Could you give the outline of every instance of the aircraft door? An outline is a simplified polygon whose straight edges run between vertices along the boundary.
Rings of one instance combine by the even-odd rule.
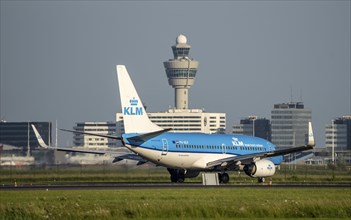
[[[162,139],[162,154],[160,155],[167,155],[168,151],[168,143],[167,139]]]

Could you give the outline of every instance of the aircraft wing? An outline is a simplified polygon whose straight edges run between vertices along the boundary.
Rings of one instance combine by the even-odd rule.
[[[102,151],[97,150],[93,150],[77,149],[71,148],[57,147],[53,147],[49,146],[45,149],[50,149],[54,150],[67,152],[82,153],[92,154],[103,155],[110,155],[113,159],[112,163],[118,162],[122,160],[128,159],[129,160],[134,160],[140,162],[136,165],[140,165],[145,163],[148,162],[148,161],[139,156],[134,153],[124,153],[113,151],[108,151],[100,150]]]
[[[90,150],[81,149],[77,149],[68,147],[67,148],[61,147],[52,147],[50,146],[45,149],[50,149],[59,151],[72,152],[80,153],[97,154],[99,155],[112,154],[117,152],[107,151]]]
[[[134,153],[124,153],[112,151],[103,151],[91,150],[75,149],[71,148],[53,147],[49,147],[49,149],[53,149],[59,151],[73,152],[80,153],[96,154],[101,155],[110,155],[113,159],[112,163],[115,163],[124,160],[131,160],[138,161],[138,165],[145,164],[143,163],[149,162],[143,158],[139,156]]]
[[[308,140],[307,144],[303,146],[285,149],[269,151],[265,152],[261,152],[250,154],[235,156],[230,157],[213,161],[207,163],[207,168],[211,168],[219,166],[223,167],[232,168],[238,165],[243,164],[247,164],[264,158],[268,158],[276,156],[283,155],[296,152],[304,151],[313,149],[315,145],[314,135],[313,134],[312,124],[313,123],[309,122],[308,127]]]
[[[234,156],[218,160],[212,161],[207,163],[207,168],[210,168],[218,166],[226,167],[230,167],[234,165],[251,163],[251,162],[265,158],[268,158],[276,156],[283,155],[291,153],[309,150],[313,149],[315,147],[312,145],[307,145],[303,146],[280,150],[269,151],[243,155],[238,156]]]
[[[96,150],[92,150],[76,149],[72,148],[54,147],[50,147],[50,146],[45,149],[51,149],[59,151],[71,152],[80,153],[94,154],[101,155],[110,155],[113,159],[112,163],[114,163],[118,162],[122,160],[133,160],[138,161],[138,165],[145,164],[143,163],[149,162],[143,158],[139,156],[134,153],[124,153],[112,151],[105,151],[101,150],[101,151]]]
[[[34,132],[39,143],[39,146],[46,149],[50,149],[60,151],[70,152],[83,153],[93,154],[104,155],[109,155],[114,158],[113,163],[126,159],[139,161],[138,165],[140,165],[147,162],[146,160],[139,156],[133,153],[123,153],[114,151],[94,150],[78,149],[66,147],[56,147],[48,146],[44,141],[35,126],[32,123],[31,127],[32,126]],[[80,133],[82,132],[78,132],[76,133]],[[112,136],[115,138],[117,137]]]

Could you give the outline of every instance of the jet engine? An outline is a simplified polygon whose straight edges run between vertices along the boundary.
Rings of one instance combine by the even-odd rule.
[[[275,173],[275,166],[273,162],[269,160],[258,160],[260,161],[253,162],[244,166],[244,171],[248,176],[253,177],[266,177],[273,176]]]

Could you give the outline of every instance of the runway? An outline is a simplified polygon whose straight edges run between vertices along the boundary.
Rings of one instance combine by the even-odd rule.
[[[138,189],[168,189],[197,188],[201,189],[202,188],[351,188],[351,182],[321,183],[315,183],[311,182],[307,183],[292,182],[276,183],[271,184],[267,183],[261,184],[234,183],[230,184],[210,185],[204,185],[201,183],[177,183],[159,182],[151,183],[129,182],[68,182],[70,183],[29,184],[5,185],[0,186],[0,191],[7,190],[5,191],[18,190],[119,190],[123,189],[127,190]]]

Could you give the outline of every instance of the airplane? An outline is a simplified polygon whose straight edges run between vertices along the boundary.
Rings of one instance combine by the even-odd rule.
[[[125,133],[120,137],[95,134],[62,129],[61,130],[75,133],[99,136],[120,140],[125,147],[136,154],[139,157],[160,166],[166,167],[170,175],[171,182],[182,182],[187,178],[192,178],[198,176],[200,172],[218,172],[218,178],[221,183],[229,183],[229,178],[228,171],[243,171],[250,177],[258,178],[258,182],[264,182],[265,178],[275,175],[276,166],[281,164],[283,160],[283,155],[313,149],[315,145],[314,140],[311,121],[309,122],[308,141],[306,145],[287,149],[277,149],[274,144],[266,140],[256,137],[231,134],[180,133],[172,132],[171,129],[164,129],[155,124],[150,120],[125,66],[123,65],[116,65],[117,74],[124,124]]]

